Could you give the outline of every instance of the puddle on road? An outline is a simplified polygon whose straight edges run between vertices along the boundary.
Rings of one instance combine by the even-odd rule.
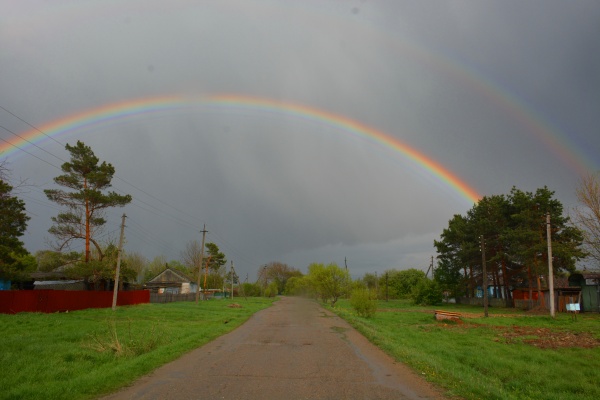
[[[349,329],[347,328],[336,326],[332,326],[330,329],[334,332],[340,334],[340,335],[343,340],[347,340],[347,337],[345,333]]]

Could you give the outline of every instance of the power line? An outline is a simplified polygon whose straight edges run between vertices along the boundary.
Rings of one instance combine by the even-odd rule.
[[[41,161],[51,166],[60,170],[61,169],[57,166],[41,158],[22,148],[5,139],[1,138],[0,139],[1,140],[18,149],[23,152],[24,152]],[[0,125],[0,129],[1,128],[6,130],[7,129]]]
[[[4,110],[6,112],[32,128],[55,142],[64,146],[63,144],[58,141],[35,126],[31,124],[17,115],[0,105],[0,109]]]
[[[199,218],[168,203],[115,174],[115,178],[143,194],[165,206],[170,208],[185,216],[189,217],[199,222]],[[196,224],[183,219],[171,214],[167,213],[163,210],[149,203],[134,196],[133,201],[143,204],[186,227],[195,229]],[[240,259],[251,264],[259,265],[260,263],[240,255],[239,250],[237,249],[213,230],[213,232],[220,241],[223,247],[236,256],[236,259]],[[6,108],[0,105],[0,109],[4,111],[36,131],[58,144],[65,147],[65,145],[40,129]],[[0,125],[1,128],[61,161],[66,162],[65,160],[49,151],[44,149],[20,135],[5,127]],[[4,139],[0,138],[3,141],[23,152],[59,170],[63,169],[35,155],[19,146]],[[137,204],[131,204],[145,211],[150,211]],[[114,189],[116,191],[125,194],[122,190]]]
[[[20,135],[5,127],[0,125],[0,129],[1,128],[10,133],[16,136],[30,144],[42,151],[60,160],[61,161],[66,162],[65,160],[58,156],[42,148],[33,142]],[[24,151],[23,149],[13,144],[11,144],[15,147],[19,148],[19,149]]]

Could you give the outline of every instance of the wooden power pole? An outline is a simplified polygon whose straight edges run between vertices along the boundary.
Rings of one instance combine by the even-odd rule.
[[[546,213],[547,237],[548,261],[548,266],[549,272],[548,274],[550,302],[550,313],[552,318],[555,318],[554,290],[553,268],[552,257],[551,231],[550,213]]]
[[[205,228],[205,225],[203,225],[203,230],[200,232],[203,234],[202,238],[201,251],[201,255],[200,262],[198,268],[197,286],[196,297],[196,302],[197,304],[199,300],[200,284],[200,279],[202,271],[203,262],[204,256],[205,236],[207,232]]]
[[[116,310],[118,291],[119,283],[120,267],[122,255],[122,250],[124,238],[124,232],[126,215],[124,213],[122,216],[122,220],[120,236],[118,251],[117,262],[115,274],[114,286],[113,291],[112,310]]]
[[[485,252],[485,241],[483,235],[481,235],[481,242],[482,264],[482,269],[483,277],[482,275],[483,297],[484,313],[485,317],[488,317],[488,291],[487,276],[487,272]]]

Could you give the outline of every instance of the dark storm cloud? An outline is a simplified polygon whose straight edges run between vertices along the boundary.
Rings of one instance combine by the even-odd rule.
[[[36,125],[111,103],[166,94],[236,93],[298,103],[350,118],[395,137],[455,173],[482,194],[507,193],[513,185],[530,191],[547,184],[567,206],[573,205],[577,174],[530,130],[539,125],[563,138],[598,167],[600,85],[598,43],[600,7],[595,2],[513,1],[459,2],[347,2],[225,1],[216,3],[133,1],[110,4],[94,1],[85,4],[26,2],[0,5],[0,105]],[[454,213],[465,213],[472,205],[438,177],[396,152],[346,131],[275,110],[260,112],[229,108],[147,116],[61,137],[62,142],[81,139],[117,169],[116,189],[133,194],[136,201],[125,210],[132,222],[127,245],[151,258],[160,254],[176,259],[187,241],[200,238],[199,231],[206,222],[210,240],[216,242],[243,272],[255,273],[257,266],[277,259],[303,269],[310,263],[350,260],[354,275],[391,268],[426,267],[433,252],[432,243]],[[40,189],[31,191],[27,209],[34,213],[25,240],[31,252],[42,248],[55,209],[46,204]],[[15,173],[46,189],[59,171],[23,153],[9,161]],[[29,129],[7,113],[0,113],[0,121],[16,132]],[[49,139],[43,148],[66,159],[67,153]],[[57,165],[62,162],[33,147],[32,153]],[[121,209],[111,214],[109,232],[118,225]]]

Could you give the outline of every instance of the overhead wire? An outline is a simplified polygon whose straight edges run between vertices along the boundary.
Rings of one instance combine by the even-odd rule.
[[[131,183],[120,176],[114,175],[116,179],[131,187],[139,192],[165,206],[199,222],[197,226],[187,220],[181,218],[165,211],[146,201],[142,200],[138,196],[133,196],[133,202],[140,203],[158,212],[156,215],[162,214],[181,225],[191,229],[198,229],[201,221],[198,217],[180,209],[169,202],[166,202],[143,189]],[[210,231],[218,238],[222,248],[233,254],[238,259],[256,265],[261,264],[246,256],[242,256],[239,250],[220,235],[213,229]],[[0,108],[23,123],[56,143],[64,147],[65,145],[40,129],[1,105]],[[5,127],[0,125],[0,128],[23,140],[55,158],[64,162],[67,162],[60,157],[30,141],[20,135]],[[2,138],[0,138],[3,141],[25,153],[61,171],[62,169],[48,161],[43,159],[15,144]],[[131,204],[149,213],[149,210],[138,204]],[[113,189],[118,193],[125,194],[122,190],[115,188]],[[174,250],[169,244],[170,250]],[[38,201],[38,204],[42,203]]]

